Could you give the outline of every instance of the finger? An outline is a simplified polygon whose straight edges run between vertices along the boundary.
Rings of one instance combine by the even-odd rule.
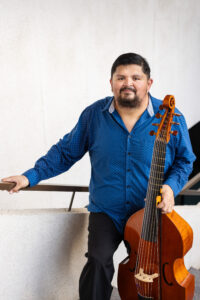
[[[8,192],[11,194],[16,191],[13,189],[16,187],[17,183],[17,181],[15,177],[13,176],[9,176],[11,177],[7,177],[0,180],[3,182],[6,182],[13,183],[10,188],[12,189]]]
[[[11,182],[12,181],[12,177],[7,177],[0,180],[3,182]]]
[[[16,190],[16,186],[10,190],[9,193],[12,194],[17,192],[18,191],[18,187]]]
[[[165,205],[164,201],[161,201],[157,206],[158,208],[162,209],[166,206]]]
[[[11,194],[15,193],[19,191],[21,189],[22,185],[16,182],[16,185],[13,187],[12,188],[9,192]]]
[[[166,213],[172,212],[170,211],[166,208],[164,210],[163,208],[161,212],[164,214],[168,214]]]
[[[171,211],[171,209],[169,203],[168,203],[163,200],[157,207],[161,209],[162,211],[162,213],[169,213],[167,212]]]
[[[11,177],[3,178],[2,181],[4,182],[8,182],[17,183],[17,177],[15,176],[9,176]]]
[[[167,205],[163,208],[165,209],[162,209],[162,213],[166,214],[167,213],[171,213],[173,210],[173,205]]]
[[[162,211],[162,214],[168,214],[172,212],[172,210],[165,210],[167,211]]]
[[[11,194],[19,192],[19,188],[16,189],[15,187],[13,190],[12,188],[9,192],[9,194]]]

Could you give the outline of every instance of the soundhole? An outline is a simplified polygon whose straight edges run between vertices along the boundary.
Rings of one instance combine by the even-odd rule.
[[[165,275],[165,268],[168,264],[169,266],[169,263],[164,263],[163,266],[163,276],[164,280],[167,285],[171,286],[174,284],[172,282],[168,282]]]
[[[138,299],[141,300],[152,300],[155,298],[150,297],[146,297],[139,294],[138,295]]]

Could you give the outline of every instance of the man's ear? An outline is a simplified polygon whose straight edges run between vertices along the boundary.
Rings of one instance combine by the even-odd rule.
[[[110,80],[111,89],[113,92],[112,83],[112,77]]]
[[[153,83],[153,79],[151,77],[148,81],[148,86],[147,91],[148,93]]]

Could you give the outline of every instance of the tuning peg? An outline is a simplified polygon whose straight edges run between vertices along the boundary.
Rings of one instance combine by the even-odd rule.
[[[157,123],[152,123],[153,126],[159,126],[161,124]]]
[[[155,135],[156,135],[156,131],[155,133],[153,130],[148,133],[152,136]]]
[[[162,114],[158,113],[156,113],[155,117],[158,119],[162,117]]]
[[[160,110],[163,110],[164,108],[163,104],[162,106],[161,104],[159,107]]]
[[[180,125],[180,123],[172,121],[171,124],[176,125]],[[153,125],[153,124],[152,123],[152,125]]]
[[[177,136],[178,132],[177,130],[173,130],[175,131],[170,131],[170,132],[172,135]]]
[[[175,113],[172,114],[175,116],[181,116],[181,114]]]

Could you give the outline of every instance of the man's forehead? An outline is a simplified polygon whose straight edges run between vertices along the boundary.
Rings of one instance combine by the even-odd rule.
[[[131,64],[127,65],[120,65],[117,67],[115,72],[113,72],[117,75],[121,75],[120,74],[129,72],[141,74],[144,74],[142,68],[142,66],[134,64]]]

